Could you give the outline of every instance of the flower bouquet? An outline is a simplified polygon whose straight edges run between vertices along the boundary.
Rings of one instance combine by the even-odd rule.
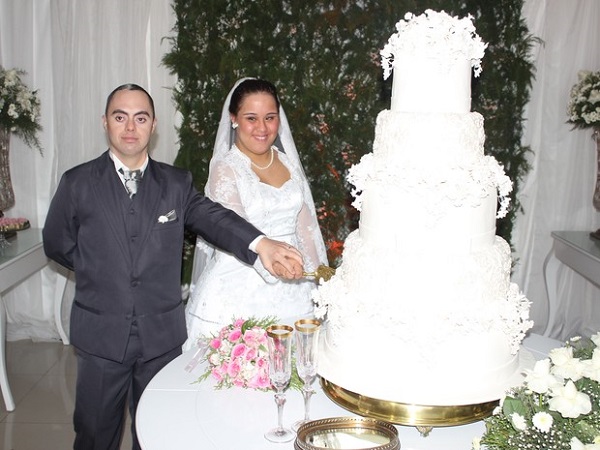
[[[36,148],[41,154],[42,150],[37,134],[42,128],[40,124],[40,102],[36,91],[30,90],[22,81],[20,77],[26,73],[22,70],[14,69],[6,70],[0,66],[0,127],[5,129],[21,138],[29,147]]]
[[[571,90],[567,111],[569,118],[567,122],[573,124],[575,128],[596,128],[600,127],[600,72],[580,71],[578,74],[578,83],[573,86]]]
[[[510,390],[492,416],[485,419],[486,430],[481,439],[474,439],[473,449],[485,448],[492,450],[544,449],[563,450],[600,450],[600,347],[600,332],[592,337],[590,341],[572,337],[565,346],[551,351],[548,358],[537,362],[532,370],[527,370],[523,386]]]
[[[208,349],[204,357],[208,364],[207,370],[200,376],[197,382],[201,382],[211,377],[215,380],[215,389],[230,388],[234,386],[265,391],[272,390],[269,374],[269,363],[266,328],[278,322],[275,317],[267,317],[262,319],[251,318],[247,319],[236,319],[229,325],[222,328],[217,335],[206,338],[201,338]],[[300,389],[301,383],[293,362],[292,378],[290,382],[290,388]]]

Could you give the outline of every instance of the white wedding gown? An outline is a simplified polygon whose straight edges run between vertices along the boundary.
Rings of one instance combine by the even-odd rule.
[[[241,262],[232,255],[219,250],[210,252],[204,269],[192,288],[191,299],[186,307],[186,318],[188,338],[183,347],[184,352],[193,347],[199,338],[216,334],[224,326],[231,324],[234,319],[241,318],[275,316],[280,323],[292,324],[297,318],[314,316],[311,292],[317,285],[312,279],[280,280],[269,275],[259,262],[253,266]],[[289,243],[299,249],[303,255],[306,271],[314,270],[319,264],[326,263],[322,238],[317,228],[314,210],[306,207],[306,197],[300,173],[291,166],[286,155],[278,152],[278,156],[290,171],[291,178],[278,188],[262,183],[251,169],[249,159],[234,147],[221,158],[211,161],[211,171],[206,191],[210,198],[235,211],[254,225],[268,237]],[[201,240],[195,251],[204,251]]]

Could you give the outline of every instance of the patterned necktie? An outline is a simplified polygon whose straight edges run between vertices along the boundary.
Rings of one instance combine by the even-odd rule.
[[[125,182],[125,186],[131,199],[137,193],[138,185],[142,178],[142,174],[141,170],[135,170],[131,171],[122,169],[118,169],[123,175]]]

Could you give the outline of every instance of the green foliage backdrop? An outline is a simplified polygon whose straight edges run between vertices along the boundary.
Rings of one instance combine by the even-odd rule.
[[[172,50],[163,61],[179,78],[172,96],[184,118],[179,131],[181,148],[175,164],[192,170],[198,188],[202,189],[207,178],[209,161],[223,101],[228,91],[237,79],[244,76],[255,76],[270,80],[277,86],[312,188],[331,263],[335,266],[346,235],[357,226],[357,213],[350,205],[349,187],[345,180],[347,169],[372,149],[376,114],[389,106],[391,80],[383,81],[378,53],[395,29],[395,23],[409,11],[419,15],[426,9],[442,10],[457,16],[473,15],[478,32],[489,45],[483,63],[483,75],[473,83],[473,110],[481,112],[486,120],[486,152],[495,156],[503,165],[514,183],[513,208],[506,219],[498,222],[498,233],[510,242],[513,217],[519,206],[516,196],[520,182],[529,169],[525,158],[529,149],[521,145],[523,109],[528,100],[533,70],[528,54],[533,41],[520,15],[523,0],[499,0],[492,2],[469,0],[408,1],[404,0],[334,0],[328,1],[294,0],[173,0],[176,24],[171,40]]]

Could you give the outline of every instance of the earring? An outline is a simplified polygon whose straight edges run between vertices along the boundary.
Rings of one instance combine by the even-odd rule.
[[[236,128],[237,130],[238,124],[237,122],[233,122],[231,126],[233,127],[231,128],[235,130]]]

